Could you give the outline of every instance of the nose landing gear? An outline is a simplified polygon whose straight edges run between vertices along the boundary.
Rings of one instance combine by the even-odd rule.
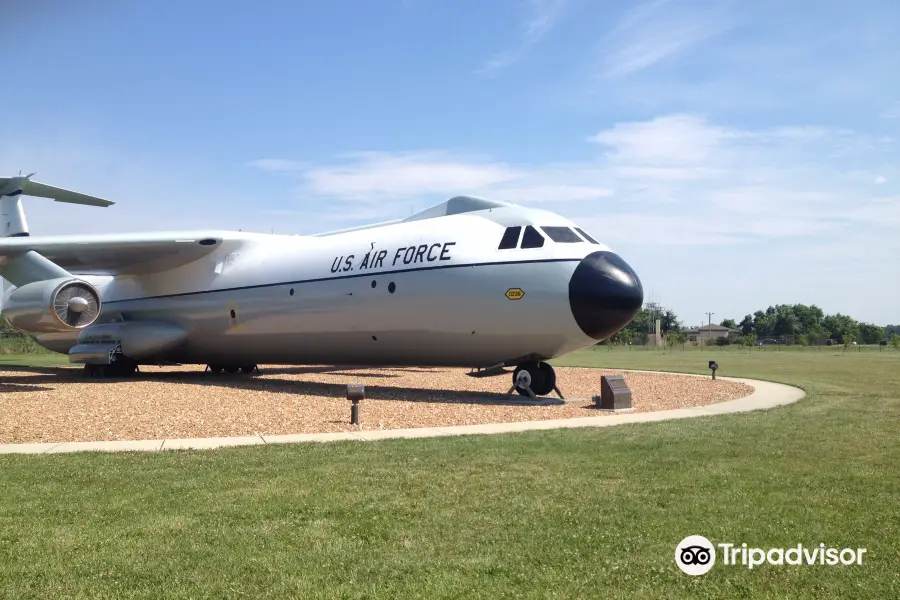
[[[138,366],[137,362],[130,358],[125,356],[122,352],[121,346],[118,344],[109,351],[107,364],[100,364],[88,363],[83,366],[82,374],[84,378],[123,378],[131,376],[138,372]]]
[[[517,391],[520,395],[535,398],[539,396],[545,396],[555,391],[561,399],[565,399],[556,384],[556,375],[552,366],[545,362],[531,362],[517,366],[513,373],[513,384],[507,395],[511,394],[513,390]]]
[[[138,372],[138,367],[137,363],[127,360],[121,360],[115,363],[106,365],[102,364],[85,364],[82,373],[84,378],[123,378],[131,376]]]

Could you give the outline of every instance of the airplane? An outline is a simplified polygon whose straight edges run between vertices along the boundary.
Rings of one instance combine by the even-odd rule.
[[[0,178],[0,209],[4,231],[0,240],[0,276],[12,285],[3,294],[2,311],[11,327],[32,334],[43,348],[67,355],[71,364],[82,364],[85,377],[128,376],[141,365],[198,364],[215,373],[257,372],[259,364],[329,364],[338,366],[465,367],[489,376],[513,371],[513,387],[523,396],[561,395],[549,360],[599,343],[628,325],[643,305],[643,289],[637,274],[621,257],[570,220],[552,212],[474,196],[456,196],[405,218],[309,235],[295,235],[209,230],[90,235],[30,236],[21,202],[25,195],[96,207],[110,207],[112,201],[32,181],[32,175]]]

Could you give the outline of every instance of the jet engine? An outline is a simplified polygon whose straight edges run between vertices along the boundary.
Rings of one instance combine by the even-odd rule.
[[[6,298],[3,304],[3,314],[11,326],[29,333],[45,333],[75,331],[82,329],[94,323],[99,316],[101,305],[100,295],[94,286],[83,280],[72,278],[60,278],[29,283],[15,289]]]

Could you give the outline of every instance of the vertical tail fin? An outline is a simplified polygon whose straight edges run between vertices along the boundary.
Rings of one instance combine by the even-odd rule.
[[[0,217],[2,217],[2,222],[0,222],[0,234],[4,237],[9,237],[26,236],[30,235],[24,211],[21,203],[20,196],[14,196],[4,195],[0,197]]]

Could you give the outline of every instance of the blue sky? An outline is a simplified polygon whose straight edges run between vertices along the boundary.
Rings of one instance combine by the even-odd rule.
[[[406,215],[454,195],[475,194],[544,207],[574,219],[625,257],[641,274],[647,295],[674,309],[687,325],[742,315],[774,303],[817,303],[824,309],[883,324],[900,322],[900,3],[887,0],[851,3],[669,0],[616,2],[581,0],[374,0],[218,2],[135,2],[38,0],[3,13],[7,34],[0,42],[0,59],[6,90],[0,96],[0,174],[37,171],[39,180],[108,197],[118,202],[109,210],[67,206],[37,199],[27,202],[32,234],[206,228],[306,233]]]

